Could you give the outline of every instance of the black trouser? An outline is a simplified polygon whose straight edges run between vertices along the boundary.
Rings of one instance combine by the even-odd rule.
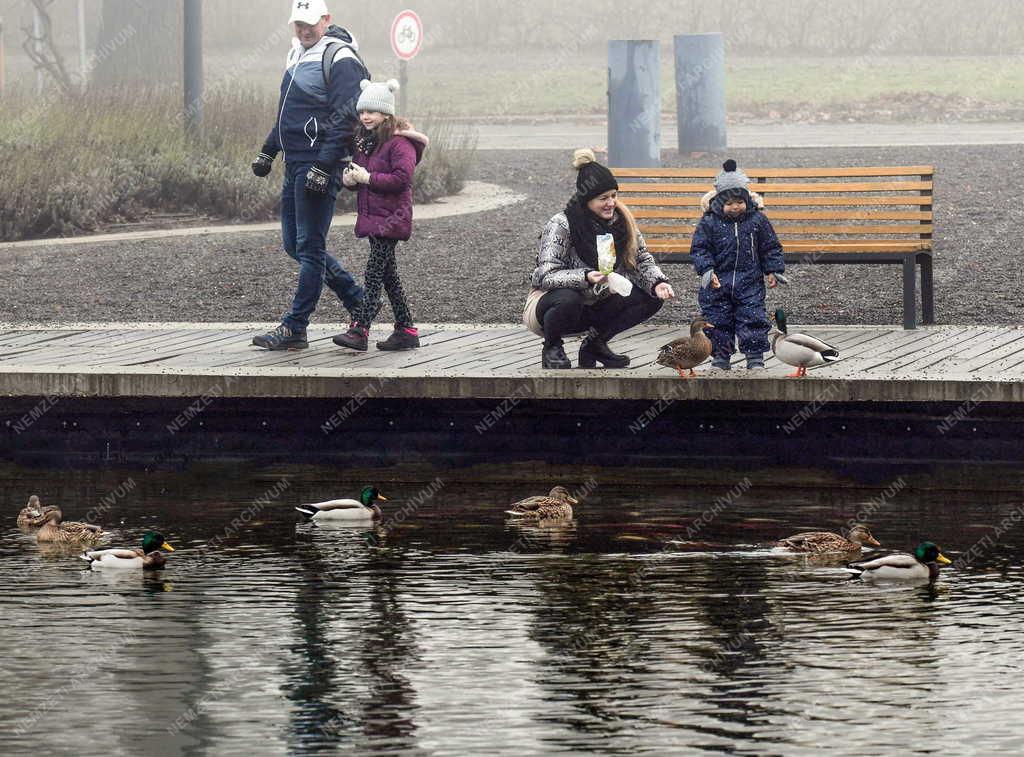
[[[546,346],[560,345],[565,335],[585,332],[592,328],[596,330],[598,336],[606,341],[623,332],[650,319],[663,307],[662,301],[635,287],[628,297],[614,295],[608,296],[590,305],[586,305],[582,291],[570,289],[557,289],[548,291],[539,301],[536,311],[538,320],[543,326]]]
[[[397,325],[411,329],[414,325],[398,272],[395,252],[398,240],[369,236],[370,251],[364,284],[364,295],[357,317],[360,326],[370,329],[372,319],[379,313],[382,287],[388,296]]]

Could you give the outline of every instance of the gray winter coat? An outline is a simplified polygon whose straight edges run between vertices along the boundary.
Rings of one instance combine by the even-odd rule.
[[[540,239],[537,264],[532,277],[532,290],[525,305],[523,317],[524,325],[531,331],[543,337],[543,331],[536,316],[536,307],[545,291],[564,288],[582,291],[588,304],[612,295],[607,289],[598,294],[587,280],[587,273],[593,269],[578,256],[572,246],[568,220],[564,212],[555,215],[548,223]],[[654,297],[654,290],[657,284],[669,281],[648,251],[642,234],[638,233],[638,246],[637,267],[635,271],[621,271],[623,275],[632,282],[634,286]]]
[[[568,222],[565,213],[557,213],[548,223],[540,239],[537,265],[532,277],[532,288],[546,291],[562,288],[588,290],[592,288],[586,277],[591,268],[576,253],[572,246]],[[637,267],[635,271],[621,271],[623,275],[639,288],[653,297],[656,285],[669,281],[648,251],[642,234],[638,233],[638,246]],[[602,296],[610,296],[606,290]]]

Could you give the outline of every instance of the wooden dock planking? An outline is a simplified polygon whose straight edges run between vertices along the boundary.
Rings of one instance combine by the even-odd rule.
[[[793,326],[835,346],[842,354],[841,362],[817,368],[807,380],[785,379],[791,369],[768,355],[766,372],[749,374],[743,369],[743,355],[734,356],[735,371],[709,374],[707,363],[698,368],[698,379],[686,381],[654,362],[660,347],[685,332],[681,326],[644,326],[614,340],[614,348],[631,356],[633,364],[628,370],[544,371],[540,369],[540,339],[517,325],[486,327],[447,325],[421,327],[422,348],[416,351],[355,353],[335,347],[329,340],[344,327],[313,327],[309,351],[265,353],[250,346],[251,337],[263,327],[245,324],[179,325],[164,328],[124,325],[91,328],[77,324],[66,328],[10,326],[0,338],[0,394],[11,396],[202,396],[224,376],[233,377],[224,396],[254,397],[350,397],[375,378],[388,378],[378,396],[437,398],[502,398],[529,382],[537,398],[619,399],[657,399],[669,394],[680,399],[779,401],[856,400],[895,401],[964,401],[979,396],[979,386],[989,387],[986,400],[1024,402],[1024,329],[944,326],[907,331],[887,327]],[[567,339],[567,350],[575,363],[579,338]],[[371,333],[371,342],[386,336],[389,328]]]

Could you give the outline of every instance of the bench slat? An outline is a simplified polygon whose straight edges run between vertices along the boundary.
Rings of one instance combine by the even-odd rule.
[[[932,247],[930,240],[920,240],[912,242],[902,242],[875,240],[866,241],[805,241],[784,243],[785,252],[827,252],[903,253],[931,251]],[[677,240],[662,240],[647,242],[648,251],[654,253],[690,253],[690,239],[679,239]]]
[[[772,207],[785,206],[904,206],[908,205],[929,206],[934,202],[933,197],[904,195],[882,196],[883,197],[865,195],[849,197],[816,197],[812,198],[798,197],[790,197],[774,195],[768,198],[765,210],[770,214]],[[631,196],[620,193],[620,198],[630,207],[645,206],[699,207],[702,199],[694,196],[674,197]]]
[[[827,193],[860,192],[929,191],[933,191],[933,183],[929,181],[900,181],[902,182],[828,183],[803,183],[797,182],[779,183],[751,184],[751,189],[761,194],[776,193],[799,193],[804,194]],[[619,193],[653,193],[698,194],[703,196],[708,190],[707,185],[651,182],[653,183],[620,183]]]
[[[863,177],[918,176],[930,176],[934,174],[934,166],[887,166],[883,167],[791,168],[772,168],[745,170],[749,178],[800,178]],[[713,179],[718,173],[720,169],[692,168],[615,168],[614,173],[617,177],[628,178],[702,178]]]
[[[830,226],[826,225],[790,226],[783,224],[773,224],[778,235],[793,234],[816,234],[820,235],[843,234],[919,235],[924,234],[932,234],[934,227],[930,225],[882,225],[874,226],[868,225]],[[640,230],[644,235],[657,234],[675,234],[686,233],[691,234],[695,232],[697,226],[690,224],[662,225],[651,224],[647,225],[640,224]]]
[[[769,220],[820,220],[824,221],[843,220],[888,221],[922,221],[931,222],[933,218],[932,212],[886,211],[879,212],[867,210],[863,211],[790,211],[772,212],[768,214]],[[635,218],[695,220],[700,219],[700,214],[680,210],[639,209],[632,211]]]

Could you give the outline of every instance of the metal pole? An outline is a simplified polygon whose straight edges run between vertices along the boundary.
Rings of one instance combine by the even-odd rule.
[[[202,0],[185,0],[184,7],[184,120],[187,132],[195,132],[201,128],[203,117],[203,60],[202,37]]]
[[[683,153],[724,151],[727,146],[725,86],[725,52],[724,39],[720,33],[708,34],[682,35],[675,37],[676,83],[679,151]]]
[[[407,103],[408,69],[408,63],[405,59],[401,59],[400,62],[399,81],[400,85],[399,94],[399,115],[404,118],[408,117]]]
[[[661,109],[660,42],[656,40],[609,41],[608,96],[608,164],[614,167],[661,167]]]
[[[5,49],[5,38],[3,18],[4,17],[0,16],[0,96],[4,95],[6,84]]]
[[[42,35],[43,24],[40,10],[37,6],[33,4],[33,48],[37,54],[41,55],[42,47],[41,39]],[[42,68],[37,66],[36,69],[36,92],[37,96],[41,96],[44,88],[44,73]]]
[[[79,85],[83,94],[87,88],[88,74],[87,37],[86,32],[85,0],[78,0],[79,51],[79,63],[81,80]]]

